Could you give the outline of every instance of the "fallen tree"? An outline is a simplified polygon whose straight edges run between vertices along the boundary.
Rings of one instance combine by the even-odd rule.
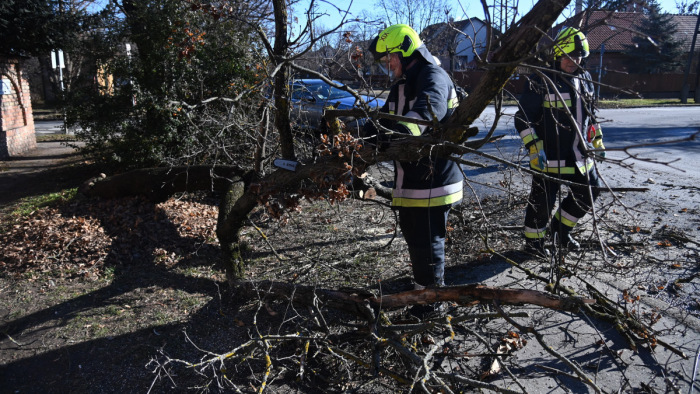
[[[365,318],[371,323],[377,318],[376,314],[380,311],[391,310],[411,305],[441,302],[451,302],[461,305],[471,305],[476,303],[527,304],[565,311],[574,311],[586,304],[594,303],[594,300],[575,296],[560,297],[550,293],[535,290],[498,288],[476,284],[423,289],[378,296],[368,292],[360,292],[356,290],[341,290],[323,289],[289,283],[268,281],[257,282],[243,281],[237,287],[238,294],[253,300],[260,290],[269,297],[284,299],[309,306],[324,306],[344,311]]]
[[[331,201],[346,197],[348,193],[343,185],[352,177],[361,175],[367,166],[383,160],[402,160],[411,161],[435,153],[436,146],[455,154],[459,147],[447,145],[443,142],[462,143],[476,134],[476,129],[469,127],[501,90],[518,65],[531,54],[533,49],[569,3],[564,0],[541,0],[518,23],[510,28],[501,39],[500,46],[494,53],[490,63],[484,64],[489,70],[470,96],[461,103],[443,131],[429,140],[410,140],[394,143],[385,152],[379,153],[374,147],[362,146],[358,142],[347,139],[329,144],[334,156],[300,168],[292,174],[284,170],[278,170],[258,180],[248,176],[248,182],[231,182],[221,204],[217,232],[229,282],[234,283],[246,276],[240,252],[240,231],[246,224],[249,213],[260,204],[264,204],[276,193],[299,193],[303,182],[310,180],[315,181],[319,190],[305,193],[307,197],[330,195]],[[192,179],[183,173],[173,181],[181,187],[162,187],[154,189],[158,172],[167,174],[172,172],[168,169],[146,170],[143,180],[133,182],[133,188],[142,187],[150,190],[143,192],[162,199],[166,191],[188,189],[189,183],[183,186],[180,181]],[[204,177],[195,181],[201,185],[214,178],[212,173],[203,168],[198,170]],[[117,187],[95,186],[91,194],[100,196],[102,189],[106,195],[108,188],[116,191]],[[275,47],[273,52],[278,62],[284,59],[284,48]],[[293,204],[298,197],[285,197],[282,205]],[[291,158],[292,154],[285,150],[285,158]],[[332,190],[321,190],[328,187]]]

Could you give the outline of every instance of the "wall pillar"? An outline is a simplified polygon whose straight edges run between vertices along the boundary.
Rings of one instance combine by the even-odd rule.
[[[29,150],[36,148],[36,140],[28,79],[22,67],[22,58],[16,57],[0,56],[0,159],[5,159],[20,155]]]

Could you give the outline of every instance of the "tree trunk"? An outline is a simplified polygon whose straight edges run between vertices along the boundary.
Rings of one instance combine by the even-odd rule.
[[[275,117],[275,126],[280,135],[281,152],[284,159],[295,160],[294,144],[290,121],[289,82],[289,65],[285,64],[289,49],[289,43],[287,37],[288,32],[287,28],[288,16],[285,0],[274,0],[273,2],[275,21],[275,34],[274,53],[275,63],[281,66],[274,78],[274,98],[276,110]]]
[[[217,236],[220,242],[222,254],[221,257],[229,284],[232,285],[236,281],[243,278],[245,273],[244,262],[242,252],[247,247],[240,242],[239,233],[244,224],[248,214],[253,209],[246,205],[238,204],[245,191],[245,184],[241,180],[230,184],[225,194],[220,203],[217,226]]]
[[[406,291],[377,297],[370,293],[352,292],[319,288],[312,286],[305,286],[279,282],[265,281],[261,282],[242,282],[238,284],[236,296],[251,297],[256,297],[259,290],[275,298],[288,300],[305,305],[313,306],[321,304],[325,306],[344,311],[365,318],[374,319],[373,313],[366,307],[371,307],[374,311],[395,309],[411,305],[439,302],[455,302],[461,304],[486,303],[498,302],[500,304],[530,304],[558,310],[576,311],[583,305],[596,303],[591,299],[586,299],[579,297],[561,297],[542,291],[523,289],[507,289],[485,286],[476,284]]]
[[[466,100],[461,103],[447,124],[444,139],[456,143],[461,143],[471,136],[466,127],[472,125],[497,94],[501,91],[519,64],[528,56],[532,54],[532,50],[538,43],[570,2],[570,0],[540,0],[534,6],[518,23],[507,30],[500,41],[501,45],[491,58],[487,72]]]
[[[166,200],[175,193],[208,190],[226,191],[231,183],[239,182],[245,175],[241,168],[230,166],[215,166],[202,165],[196,166],[164,167],[140,169],[106,178],[103,176],[86,181],[79,189],[79,193],[86,196],[106,198],[114,198],[138,195],[143,196],[154,202],[161,202]]]

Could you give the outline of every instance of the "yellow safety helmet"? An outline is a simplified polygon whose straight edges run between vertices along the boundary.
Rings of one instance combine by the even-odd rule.
[[[561,58],[565,53],[571,56],[580,56],[583,58],[589,57],[589,45],[586,36],[578,29],[571,27],[566,27],[559,32],[555,38],[554,55],[555,60]]]
[[[369,49],[373,56],[375,61],[379,60],[390,53],[400,53],[402,60],[408,59],[415,53],[419,53],[423,58],[432,63],[436,62],[425,46],[416,31],[406,24],[395,24],[385,29],[376,36],[370,44]]]

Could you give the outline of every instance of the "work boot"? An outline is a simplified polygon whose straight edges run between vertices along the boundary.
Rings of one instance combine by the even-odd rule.
[[[553,242],[554,244],[567,249],[576,251],[580,249],[580,244],[572,237],[570,233],[572,229],[571,227],[561,224],[557,220],[553,220],[551,226],[551,231]]]
[[[549,257],[550,253],[548,249],[545,248],[545,240],[542,238],[538,239],[526,239],[524,248],[524,252],[533,255],[537,257]]]

